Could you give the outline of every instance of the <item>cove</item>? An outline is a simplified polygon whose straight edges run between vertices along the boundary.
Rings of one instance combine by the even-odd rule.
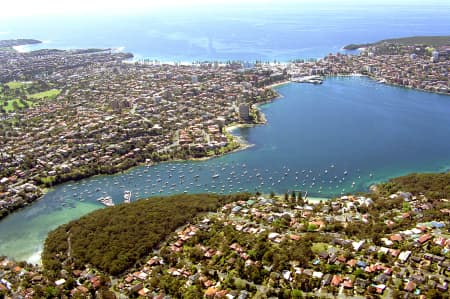
[[[333,77],[326,79],[322,85],[288,84],[276,88],[282,98],[260,107],[268,121],[267,125],[237,129],[233,132],[254,146],[245,150],[204,161],[193,161],[162,163],[157,165],[136,167],[124,173],[108,176],[98,176],[57,186],[36,203],[13,214],[0,221],[0,255],[6,255],[15,259],[38,263],[44,240],[50,230],[99,208],[104,207],[96,200],[103,196],[111,196],[116,204],[122,203],[124,190],[132,191],[132,201],[154,195],[207,192],[228,193],[243,191],[268,193],[272,191],[279,193],[295,190],[307,191],[311,196],[330,197],[367,190],[370,185],[397,176],[413,172],[433,172],[448,171],[450,165],[450,97],[384,85],[364,77]]]

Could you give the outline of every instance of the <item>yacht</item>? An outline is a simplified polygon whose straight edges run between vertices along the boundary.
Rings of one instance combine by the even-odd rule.
[[[125,191],[124,192],[124,203],[130,203],[131,201],[131,191],[127,190]]]
[[[106,197],[101,197],[96,200],[100,202],[104,205],[107,206],[114,206],[114,204],[111,196],[104,196]]]

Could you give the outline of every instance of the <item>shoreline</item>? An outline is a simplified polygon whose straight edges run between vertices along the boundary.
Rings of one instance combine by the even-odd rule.
[[[170,163],[178,161],[184,162],[208,160],[214,158],[222,156],[222,155],[216,155],[200,158],[185,159],[171,160],[158,162],[153,165],[150,165],[143,163],[130,168],[123,172],[131,171],[135,168],[147,165],[148,167],[155,166],[160,163]],[[223,129],[232,134],[235,129],[245,127],[254,127],[260,124],[248,124],[236,123],[232,123],[228,126]],[[254,145],[249,144],[248,141],[246,144],[238,141],[241,136],[233,134],[233,138],[241,145],[237,148],[229,151],[223,154],[230,154],[237,151],[244,150]],[[318,198],[314,197],[308,197],[308,201],[310,205],[317,204],[322,200],[325,202],[325,198],[323,199]],[[271,102],[280,99],[279,97],[275,97],[267,102]],[[283,83],[278,83],[273,85],[279,86],[279,85],[291,83],[292,82],[285,82]],[[331,197],[327,199],[330,200],[336,197]],[[240,141],[245,141],[245,139],[241,138]],[[116,173],[112,175],[114,175],[121,174]],[[60,185],[58,183],[55,187]],[[346,77],[352,76],[351,74]],[[337,77],[335,76],[329,76],[332,77]],[[98,175],[101,176],[106,176],[104,175]],[[48,191],[52,190],[53,188],[49,190]],[[64,184],[68,182],[62,183]]]
[[[305,198],[302,199],[309,203],[310,204],[315,205],[320,204],[320,202],[324,202],[332,200],[339,197],[326,197],[308,196],[305,200]],[[284,197],[284,194],[275,194],[275,199],[280,199]],[[271,198],[270,194],[266,193],[264,193],[260,195],[265,198]],[[290,194],[289,195],[290,197]]]
[[[0,218],[0,222],[5,218],[9,217],[8,216],[40,201],[45,195],[54,190],[58,187],[65,184],[69,184],[72,182],[78,182],[86,179],[98,177],[108,176],[112,176],[120,174],[124,174],[129,172],[139,167],[150,167],[155,166],[160,164],[176,162],[191,162],[204,161],[240,151],[245,150],[254,146],[254,144],[250,144],[244,139],[240,136],[232,134],[232,131],[237,128],[252,127],[259,125],[263,125],[264,123],[259,124],[232,124],[223,128],[226,132],[232,135],[233,141],[237,143],[239,146],[231,150],[227,151],[222,154],[216,154],[211,156],[207,156],[196,158],[192,157],[187,159],[172,159],[164,161],[160,161],[150,164],[146,162],[141,162],[136,165],[124,170],[115,172],[111,174],[103,174],[101,173],[89,176],[84,177],[77,180],[70,180],[53,185],[49,187],[44,187],[40,188],[41,192],[40,196],[34,200],[25,204],[21,207],[13,210],[4,216]]]
[[[264,87],[264,88],[268,88],[272,89],[278,87],[292,83],[293,83],[292,81],[288,80],[283,80],[283,81],[275,83],[265,86]]]
[[[378,78],[374,76],[371,76],[367,74],[355,73],[351,74],[342,74],[330,75],[326,75],[322,76],[325,78],[342,77],[365,77],[370,79],[380,84],[383,84],[387,86],[394,87],[402,88],[410,90],[424,92],[428,93],[441,95],[450,96],[450,93],[441,92],[437,91],[418,88],[410,86],[386,81],[384,78]]]
[[[0,221],[4,218],[13,213],[29,206],[39,201],[49,192],[61,185],[72,182],[78,182],[85,179],[96,177],[115,175],[122,173],[126,173],[138,167],[149,166],[153,166],[162,163],[198,161],[204,161],[240,151],[253,147],[255,145],[249,143],[240,136],[232,134],[232,131],[238,128],[251,128],[259,125],[263,125],[267,123],[265,116],[260,110],[260,106],[264,105],[283,98],[283,95],[277,92],[275,88],[289,84],[296,83],[289,80],[285,80],[262,87],[271,89],[277,95],[269,100],[254,104],[261,114],[264,122],[258,123],[233,123],[224,127],[224,130],[232,136],[233,141],[237,143],[239,146],[222,154],[215,154],[211,156],[198,157],[198,158],[193,157],[186,159],[173,159],[155,162],[149,165],[147,162],[141,162],[136,165],[124,170],[119,171],[109,174],[100,173],[74,180],[65,181],[49,187],[41,188],[42,193],[38,198],[30,202],[28,202],[23,206],[17,209],[14,209],[0,219]],[[325,78],[346,77],[366,77],[372,80],[378,81],[376,78],[363,74],[354,73],[356,74],[348,74],[326,75]],[[385,82],[380,82],[388,86],[391,85]],[[391,84],[396,87],[402,87],[404,86]],[[432,94],[436,92],[428,92]],[[370,191],[369,187],[366,191]],[[414,88],[409,89],[418,90]]]
[[[126,173],[138,167],[149,166],[153,166],[162,163],[198,161],[204,161],[240,151],[245,150],[254,146],[241,137],[232,133],[236,128],[253,127],[266,124],[267,122],[264,114],[259,110],[259,106],[272,102],[283,97],[275,90],[273,88],[291,83],[289,80],[286,80],[262,87],[265,88],[270,88],[275,94],[274,98],[255,104],[256,108],[260,111],[262,117],[263,121],[259,123],[232,123],[229,125],[224,127],[224,130],[232,136],[232,140],[239,145],[235,148],[220,154],[215,154],[211,156],[207,156],[196,158],[192,157],[187,159],[172,159],[164,161],[160,161],[153,163],[150,165],[146,162],[141,162],[136,165],[124,170],[122,170],[109,174],[100,173],[84,177],[77,180],[70,180],[53,185],[49,187],[45,187],[41,188],[41,193],[39,197],[32,201],[27,203],[21,207],[8,212],[7,214],[0,218],[0,221],[10,215],[39,201],[49,192],[61,185],[72,182],[78,182],[85,179],[104,176],[116,175],[122,173]]]
[[[269,100],[254,104],[261,114],[263,121],[259,123],[233,123],[224,127],[224,130],[232,136],[234,142],[238,143],[238,147],[225,152],[222,154],[217,154],[196,158],[192,157],[187,159],[173,159],[155,162],[150,165],[146,162],[141,162],[136,165],[124,170],[122,170],[109,174],[100,173],[84,177],[77,180],[71,180],[59,183],[53,186],[41,188],[42,193],[38,198],[30,202],[28,202],[21,207],[8,212],[8,214],[0,218],[0,221],[10,215],[39,201],[49,192],[61,185],[72,182],[78,182],[82,180],[99,176],[105,176],[116,175],[122,173],[126,173],[138,167],[149,166],[153,166],[162,163],[200,161],[204,161],[251,148],[256,145],[249,143],[240,136],[232,134],[232,131],[238,128],[251,128],[259,125],[263,125],[267,123],[265,116],[260,110],[260,106],[264,105],[283,98],[283,95],[277,92],[274,88],[293,83],[296,83],[289,80],[285,80],[262,87],[271,89],[277,95]],[[446,95],[450,95],[450,94],[441,93],[433,91],[424,90],[392,83],[384,82],[379,82],[380,79],[365,74],[353,73],[351,74],[347,74],[325,75],[324,78],[349,77],[365,77],[385,85],[390,86],[410,89],[430,93]],[[367,189],[368,193],[370,190],[370,185]]]
[[[365,77],[370,79],[380,84],[383,84],[387,86],[394,87],[402,88],[410,90],[418,91],[423,92],[434,94],[450,96],[450,93],[446,93],[432,90],[428,90],[400,84],[386,81],[384,78],[380,78],[366,74],[356,73],[352,73],[354,74],[345,74],[327,75],[323,76],[326,78],[341,77]]]
[[[411,90],[423,92],[434,94],[449,96],[450,96],[450,93],[447,92],[447,93],[437,91],[429,90],[418,88],[413,87],[405,85],[397,84],[398,83],[388,82],[386,81],[380,82],[380,80],[385,80],[382,78],[378,78],[366,75],[369,78],[376,81],[381,84],[384,84],[388,86],[397,87],[406,89]]]
[[[261,114],[262,121],[260,123],[248,124],[232,124],[229,126],[225,127],[225,131],[232,135],[232,141],[237,143],[237,146],[231,149],[227,150],[223,153],[211,155],[210,156],[206,155],[198,158],[192,157],[185,159],[171,159],[154,163],[156,164],[177,161],[203,161],[250,148],[255,145],[250,144],[239,136],[232,134],[232,131],[238,127],[251,127],[267,123],[265,116],[261,111],[260,106],[274,101],[275,100],[280,99],[284,96],[277,92],[276,88],[282,86],[292,83],[295,83],[287,79],[264,86],[261,88],[271,89],[275,95],[274,97],[265,101],[254,104],[256,108]],[[367,77],[379,83],[383,83],[387,86],[391,86],[405,88],[429,93],[433,93],[443,95],[450,95],[449,93],[440,92],[435,90],[428,90],[385,81],[380,82],[381,79],[370,75],[370,74],[353,73],[351,74],[345,74],[325,75],[324,78],[335,77]],[[76,180],[70,180],[62,182],[45,189],[40,187],[42,194],[36,199],[30,202],[25,203],[24,207],[32,204],[37,201],[38,201],[50,191],[62,184],[73,181],[78,181],[96,176],[113,175],[126,172],[137,167],[147,165],[147,162],[139,162],[127,169],[119,170],[110,174],[106,173],[100,173],[86,176]],[[11,47],[18,52],[32,52],[33,50],[28,48],[31,44],[25,44]],[[21,208],[16,209],[8,210],[8,214],[0,219],[0,220],[8,215],[13,213]],[[121,48],[115,50],[121,51],[125,49]],[[180,64],[176,62],[172,62],[175,64]],[[123,63],[127,63],[125,60]],[[164,62],[158,62],[163,64]]]
[[[20,53],[27,53],[31,51],[32,50],[26,49],[28,48],[26,47],[30,45],[20,45],[16,46],[12,46],[11,48],[17,52]]]
[[[213,61],[209,61],[207,60],[200,62],[197,60],[187,61],[161,60],[155,59],[149,61],[148,64],[156,63],[162,65],[166,64],[169,65],[184,65],[186,66],[191,65],[194,63],[200,64],[205,62],[212,63]],[[423,89],[401,84],[384,81],[385,82],[379,82],[391,86],[402,87],[404,88],[431,93],[450,96],[450,92],[443,92],[432,90]],[[357,77],[364,76],[372,79],[376,81],[384,80],[384,78],[378,78],[371,76],[367,74],[353,73],[354,74],[347,74],[325,75],[322,77]],[[37,50],[29,48],[35,44],[32,43],[30,44],[26,44],[10,47],[14,50],[19,53],[29,53]],[[130,64],[139,63],[146,64],[147,62],[140,62],[146,59],[151,59],[146,57],[138,59],[134,56],[128,60],[123,60],[122,63],[126,63]],[[264,86],[264,88],[270,88],[272,89],[286,84],[295,83],[289,80],[284,80],[284,81]],[[125,46],[115,47],[116,48],[104,49],[105,50],[112,50],[125,53]],[[278,63],[276,65],[282,65],[286,66],[296,60],[292,59],[290,60]],[[354,50],[345,49],[343,46],[340,50],[349,51],[361,51],[361,47]],[[223,61],[218,61],[219,65],[223,65],[226,63]],[[40,41],[41,44],[47,43],[49,41]],[[54,49],[67,50],[66,48],[56,48]],[[379,42],[373,43],[368,45],[377,44]],[[324,57],[319,57],[315,59],[321,59]],[[270,65],[274,65],[273,63],[267,63]],[[252,62],[247,60],[246,62]]]

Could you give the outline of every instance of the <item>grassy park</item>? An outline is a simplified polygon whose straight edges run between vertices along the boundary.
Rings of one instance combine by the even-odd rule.
[[[49,89],[49,86],[43,86],[39,84],[32,82],[26,82],[12,81],[0,85],[0,112],[7,113],[13,112],[31,107],[40,101],[45,100],[53,100],[59,95],[61,91],[57,89]]]

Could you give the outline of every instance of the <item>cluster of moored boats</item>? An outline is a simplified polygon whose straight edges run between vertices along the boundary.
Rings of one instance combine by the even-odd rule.
[[[96,199],[101,203],[107,206],[113,206],[114,202],[111,197],[115,198],[123,193],[123,202],[127,203],[131,202],[131,195],[133,191],[133,198],[143,198],[158,194],[197,193],[215,193],[222,194],[238,192],[258,192],[267,193],[271,191],[282,192],[297,190],[307,191],[311,194],[323,195],[334,194],[343,194],[354,191],[360,179],[365,175],[358,169],[351,171],[336,167],[333,163],[321,170],[305,169],[293,170],[286,165],[278,169],[264,169],[249,167],[245,163],[229,162],[216,163],[212,164],[205,163],[179,162],[140,167],[128,172],[112,176],[104,176],[90,179],[67,185],[63,188],[63,192],[68,192],[75,198],[81,201]],[[370,172],[369,177],[373,177]]]
[[[106,206],[113,206],[115,205],[111,196],[104,196],[106,197],[101,197],[96,200],[99,201],[99,202]],[[124,198],[123,202],[126,203],[130,203],[131,201],[131,191],[127,190],[124,193]]]
[[[104,196],[106,197],[101,197],[96,200],[98,201],[104,205],[107,206],[114,206],[114,203],[111,196]]]

